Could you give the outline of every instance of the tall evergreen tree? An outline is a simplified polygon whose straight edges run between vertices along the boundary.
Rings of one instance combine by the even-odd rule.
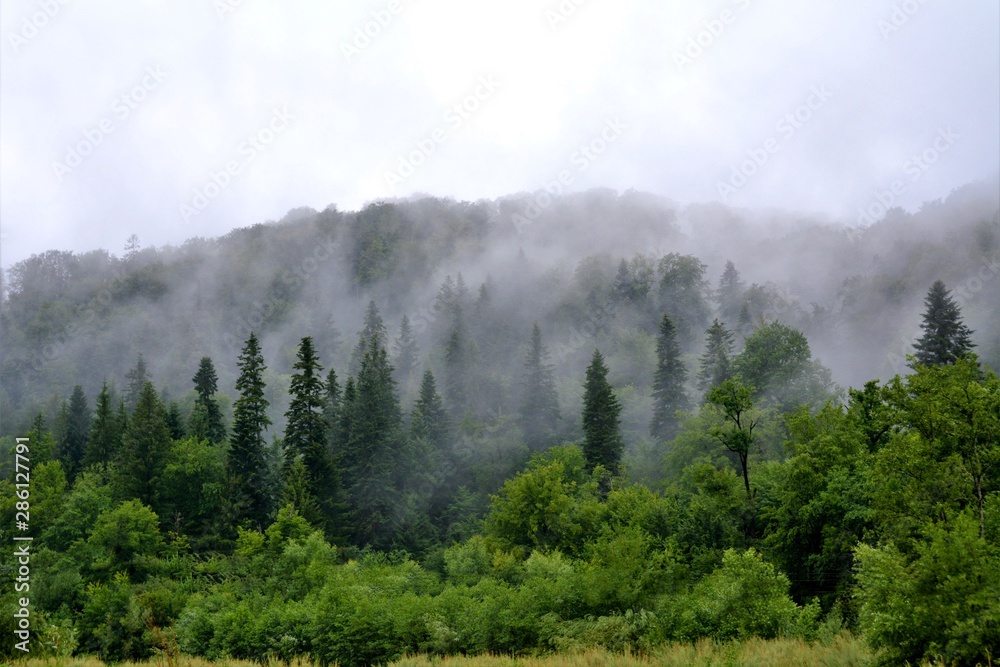
[[[62,463],[68,479],[71,481],[80,470],[85,456],[91,421],[91,413],[87,404],[87,400],[81,385],[75,385],[62,422],[62,427],[57,449],[57,456]]]
[[[356,545],[389,546],[397,508],[397,489],[396,478],[404,462],[399,460],[402,454],[401,414],[393,377],[393,369],[387,358],[386,350],[376,340],[372,340],[362,362],[350,411],[349,437],[345,454],[345,471],[350,482],[347,489],[351,507]]]
[[[608,369],[599,350],[595,350],[591,363],[587,370],[584,388],[584,403],[582,417],[584,436],[583,449],[587,470],[591,471],[600,464],[613,475],[617,475],[624,445],[620,432],[620,420],[621,406],[607,379]]]
[[[159,511],[159,482],[171,443],[163,406],[152,383],[146,380],[123,437],[122,447],[117,460],[115,488],[119,497],[124,500],[137,499],[155,511]]]
[[[287,423],[283,441],[284,457],[282,468],[282,477],[287,487],[293,465],[300,459],[305,468],[307,479],[307,489],[321,509],[323,517],[306,517],[329,530],[335,526],[332,514],[332,504],[336,485],[327,449],[327,425],[324,417],[325,389],[321,374],[322,368],[314,350],[311,337],[305,337],[301,340],[290,386],[291,401],[286,413]]]
[[[418,352],[417,343],[407,315],[404,314],[401,320],[399,334],[397,341],[398,353],[395,360],[395,366],[398,380],[401,385],[405,385],[410,379],[412,373],[418,361]]]
[[[339,433],[342,408],[342,393],[335,370],[331,368],[328,372],[325,384],[325,397],[323,409],[323,414],[327,429],[327,444],[331,457],[331,461],[336,464],[338,444],[340,439]]]
[[[679,426],[675,413],[688,407],[688,400],[684,388],[687,377],[687,372],[680,358],[680,351],[676,338],[676,330],[668,314],[664,313],[661,320],[657,342],[657,366],[654,374],[653,389],[653,415],[650,425],[650,435],[657,440],[664,441],[672,439],[676,434]]]
[[[540,329],[536,321],[533,326],[529,350],[525,361],[524,392],[521,410],[521,423],[525,438],[530,448],[536,451],[544,449],[551,441],[559,421],[559,407],[552,366],[548,362],[548,353],[542,343]]]
[[[700,369],[698,375],[698,387],[702,392],[706,392],[713,387],[717,386],[730,377],[730,365],[732,361],[734,348],[734,334],[726,328],[724,324],[715,318],[712,325],[706,330],[706,349],[700,360]]]
[[[90,428],[83,463],[85,467],[100,464],[108,464],[115,459],[121,447],[122,436],[124,428],[113,406],[114,400],[108,382],[104,381],[97,397],[94,416]]]
[[[446,395],[456,418],[460,418],[468,408],[471,402],[468,392],[468,384],[470,372],[468,360],[470,355],[469,344],[462,314],[461,307],[455,311],[454,325],[445,347],[445,387]]]
[[[719,308],[719,313],[722,321],[732,326],[740,322],[740,311],[744,301],[745,283],[741,280],[740,275],[732,261],[727,260],[725,267],[714,296]]]
[[[388,343],[387,330],[374,300],[370,300],[364,319],[363,327],[359,335],[359,339],[352,354],[350,368],[352,373],[358,372],[365,353],[371,341],[375,340],[378,346],[385,347]]]
[[[916,363],[926,365],[940,365],[953,363],[958,359],[970,353],[975,344],[971,342],[970,337],[973,332],[962,321],[960,309],[952,298],[943,281],[938,280],[931,287],[925,300],[926,309],[921,327],[924,333],[914,346]]]
[[[192,436],[205,439],[212,444],[220,444],[226,439],[226,431],[220,408],[214,396],[217,391],[217,375],[211,358],[206,356],[201,358],[198,370],[192,380],[195,384],[197,396],[189,430]]]
[[[238,510],[239,519],[247,518],[257,528],[263,528],[270,509],[265,482],[268,478],[264,432],[272,422],[266,413],[269,403],[265,397],[265,384],[262,376],[266,369],[257,338],[252,331],[239,357],[240,374],[235,385],[239,395],[234,404],[234,420],[227,460],[227,472],[237,497],[234,502]]]
[[[448,416],[441,397],[436,388],[435,378],[430,370],[425,370],[423,377],[419,397],[415,403],[411,417],[411,433],[414,438],[424,439],[439,451],[445,447],[448,434]]]
[[[130,412],[135,409],[141,392],[145,384],[150,378],[146,363],[141,353],[139,353],[135,367],[126,373],[126,383],[124,399],[126,407]]]
[[[172,440],[180,440],[184,438],[186,434],[181,413],[180,407],[177,401],[172,400],[167,404],[166,411],[166,417],[168,428]]]
[[[352,462],[347,459],[348,453],[348,445],[350,441],[352,420],[356,402],[356,385],[354,377],[349,375],[345,383],[342,396],[337,430],[335,439],[332,444],[333,458],[339,462],[342,470],[351,470]]]

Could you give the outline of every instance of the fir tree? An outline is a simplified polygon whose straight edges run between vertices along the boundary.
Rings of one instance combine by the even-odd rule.
[[[715,299],[719,306],[719,312],[722,320],[732,326],[740,322],[740,312],[744,301],[745,283],[740,279],[740,275],[732,261],[727,260],[724,271],[720,279],[718,287],[715,291]]]
[[[591,363],[587,370],[584,388],[584,403],[582,417],[584,436],[583,449],[587,470],[591,471],[598,465],[602,466],[613,475],[618,474],[619,464],[624,447],[620,431],[620,420],[621,406],[607,379],[608,370],[599,350],[595,350]]]
[[[436,388],[434,376],[430,370],[425,370],[423,377],[419,397],[415,403],[411,417],[411,433],[414,438],[424,439],[439,451],[445,447],[449,430],[448,417],[442,399]]]
[[[938,280],[931,287],[925,300],[926,309],[921,327],[924,333],[914,346],[916,363],[926,365],[939,365],[950,364],[970,353],[975,344],[971,342],[970,337],[973,332],[962,321],[960,310],[942,281]]]
[[[362,360],[370,342],[374,340],[378,346],[385,347],[388,341],[387,331],[375,301],[371,299],[366,312],[362,330],[359,334],[359,339],[352,354],[350,365],[351,372],[356,374],[359,370]]]
[[[533,326],[529,350],[525,361],[524,394],[521,412],[521,423],[525,438],[530,448],[536,451],[543,449],[549,444],[557,427],[559,416],[559,407],[552,366],[547,362],[548,352],[542,344],[540,327],[536,322]]]
[[[91,415],[82,386],[75,385],[63,419],[60,437],[57,449],[57,456],[62,463],[68,480],[72,481],[81,468],[86,452],[91,420]]]
[[[286,413],[287,424],[283,441],[284,455],[282,477],[287,487],[290,472],[296,461],[301,460],[305,468],[307,476],[307,489],[329,519],[333,519],[326,512],[332,499],[332,469],[327,452],[327,425],[324,418],[325,389],[321,374],[322,368],[313,348],[311,337],[304,337],[301,341],[290,385],[291,402]]]
[[[403,315],[400,325],[399,335],[396,342],[398,351],[395,361],[395,366],[399,383],[404,386],[409,382],[412,372],[418,361],[418,347],[408,317]]]
[[[126,407],[130,412],[135,409],[140,394],[145,384],[150,378],[147,367],[142,354],[138,353],[137,362],[135,367],[126,373],[126,383],[124,399]]]
[[[172,440],[179,440],[184,438],[186,434],[179,404],[175,401],[170,401],[166,409],[166,418],[169,432]]]
[[[220,444],[226,439],[226,431],[219,406],[214,396],[217,391],[217,376],[211,357],[203,357],[200,361],[199,368],[192,380],[195,384],[197,396],[189,430],[192,436],[205,439],[212,444]]]
[[[676,337],[676,330],[669,316],[665,313],[661,320],[657,342],[657,365],[654,376],[653,389],[653,415],[650,425],[650,435],[660,441],[670,440],[677,434],[678,422],[675,413],[688,407],[688,401],[684,388],[687,376],[687,372],[680,358],[680,352]]]
[[[454,325],[445,347],[445,387],[447,398],[457,418],[463,416],[470,404],[470,398],[468,394],[468,382],[470,374],[468,361],[469,355],[468,342],[461,309],[455,311],[455,320]]]
[[[240,510],[240,518],[248,519],[253,525],[261,529],[264,525],[270,510],[265,482],[268,478],[264,433],[272,422],[266,414],[269,403],[264,395],[265,387],[263,374],[266,369],[257,338],[252,331],[239,357],[240,374],[235,385],[239,395],[234,404],[234,416],[233,427],[227,459],[227,473],[237,497],[234,503]]]
[[[356,401],[356,384],[353,376],[348,376],[344,386],[339,415],[338,426],[332,446],[334,460],[339,461],[343,470],[351,470],[352,462],[347,459],[347,449],[351,434],[352,419]]]
[[[332,456],[331,460],[336,463],[337,446],[340,440],[339,433],[342,409],[342,396],[341,391],[335,370],[331,368],[328,373],[325,384],[326,393],[323,409],[324,420],[327,427],[327,445]]]
[[[97,397],[94,416],[90,427],[85,454],[83,460],[84,467],[112,462],[120,449],[123,431],[123,426],[113,406],[114,400],[107,381],[104,381]]]
[[[155,511],[159,510],[159,481],[171,443],[163,406],[152,383],[147,381],[144,385],[123,437],[122,447],[117,460],[115,488],[120,499],[124,500],[137,499]]]
[[[730,365],[732,361],[734,348],[734,334],[725,327],[726,326],[716,318],[710,328],[706,330],[706,349],[700,360],[700,369],[698,375],[698,387],[702,392],[706,392],[713,387],[717,386],[730,377]]]

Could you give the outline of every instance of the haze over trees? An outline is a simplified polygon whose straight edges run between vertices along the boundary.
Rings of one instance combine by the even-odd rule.
[[[14,437],[30,437],[35,630],[76,639],[75,651],[118,661],[149,657],[168,636],[180,651],[213,659],[310,656],[325,664],[374,665],[407,653],[531,653],[593,646],[643,650],[666,642],[784,637],[826,641],[853,631],[888,665],[935,656],[971,665],[1000,643],[1000,363],[1000,219],[996,195],[970,186],[912,216],[899,211],[857,233],[772,212],[759,221],[716,207],[678,207],[638,193],[593,192],[557,198],[531,225],[517,231],[507,224],[526,198],[469,203],[430,199],[377,203],[355,213],[298,211],[286,221],[236,230],[220,240],[193,239],[180,248],[142,248],[134,238],[124,261],[103,250],[77,256],[53,250],[9,268],[0,316],[4,345],[0,350],[0,539],[10,540],[15,524]]]

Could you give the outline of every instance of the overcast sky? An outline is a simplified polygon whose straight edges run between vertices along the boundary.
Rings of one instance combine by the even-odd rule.
[[[0,13],[0,219],[3,266],[48,249],[120,251],[133,232],[145,246],[171,244],[281,217],[295,207],[355,209],[374,199],[423,193],[472,200],[549,187],[577,191],[598,186],[649,191],[683,202],[722,201],[736,207],[772,206],[819,213],[854,224],[860,207],[879,214],[878,198],[912,210],[970,181],[995,176],[1000,158],[1000,4],[993,0],[869,0],[666,2],[627,0],[379,0],[364,2],[230,0],[112,1],[4,0]]]

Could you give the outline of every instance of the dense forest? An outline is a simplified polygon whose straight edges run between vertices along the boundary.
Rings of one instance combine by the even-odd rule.
[[[593,647],[643,652],[668,642],[784,637],[821,641],[849,632],[861,637],[886,665],[937,657],[958,665],[984,663],[1000,651],[1000,211],[995,182],[969,185],[913,214],[894,208],[872,226],[851,228],[783,211],[740,211],[716,205],[682,206],[647,194],[598,190],[554,198],[544,191],[473,203],[429,198],[374,203],[357,212],[294,210],[283,219],[168,248],[143,248],[133,235],[121,253],[48,251],[3,271],[0,362],[0,539],[11,545],[18,511],[30,506],[32,651],[89,654],[114,662],[173,650],[214,659],[311,656],[323,664],[376,665],[406,654],[540,653]],[[6,559],[0,600],[15,609],[16,562]],[[14,483],[17,453],[30,457],[30,488]],[[0,627],[12,637],[18,621],[7,613]]]

